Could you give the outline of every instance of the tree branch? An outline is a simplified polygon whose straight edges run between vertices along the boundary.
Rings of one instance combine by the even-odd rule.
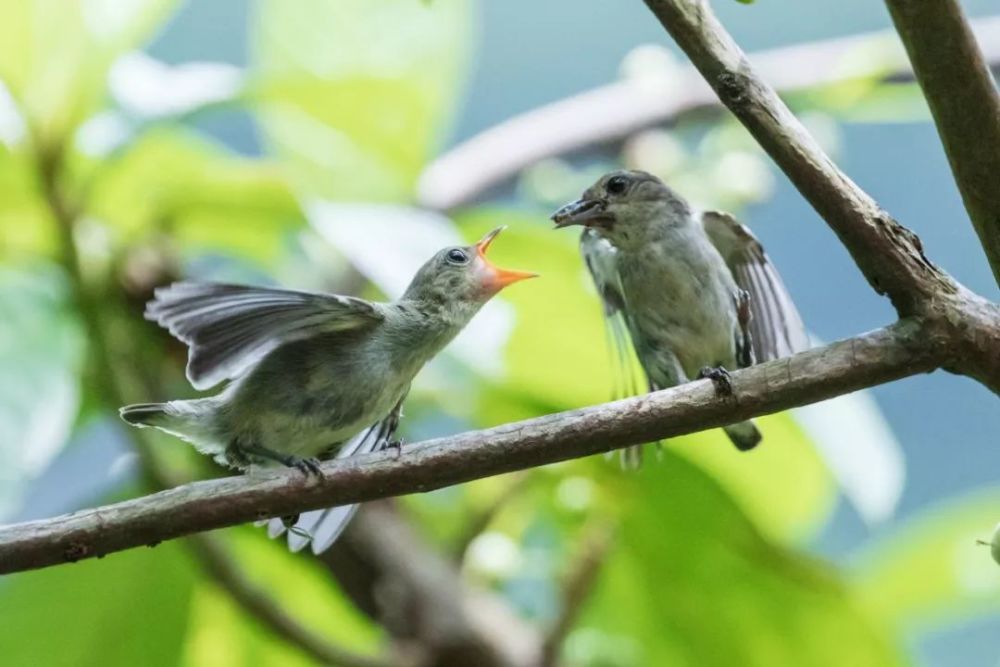
[[[319,480],[290,469],[192,483],[156,494],[56,518],[0,528],[0,574],[70,562],[226,526],[303,511],[434,489],[475,479],[693,432],[817,401],[937,368],[951,357],[951,344],[947,335],[934,321],[904,320],[889,327],[783,359],[734,372],[734,396],[717,397],[710,382],[698,381],[651,394],[411,445],[401,457],[389,452],[325,462]]]
[[[965,206],[988,258],[996,281],[1000,286],[1000,95],[971,29],[957,0],[914,1],[910,0],[886,0],[896,28],[903,42],[922,90],[927,100]],[[994,37],[992,42],[984,37],[983,44],[996,49],[1000,38]]]
[[[386,629],[394,638],[398,654],[416,664],[440,667],[526,667],[537,665],[542,640],[533,627],[522,620],[496,594],[473,587],[463,579],[455,563],[423,541],[388,500],[365,504],[335,547],[318,556],[342,584],[342,589],[361,610]]]
[[[690,111],[718,105],[719,99],[693,66],[683,65],[667,83],[643,80],[625,80],[601,86],[531,110],[508,119],[459,144],[433,161],[422,174],[417,195],[422,206],[443,211],[471,203],[485,192],[538,161],[602,143],[619,140],[645,128],[666,123]],[[911,80],[912,70],[892,31],[882,31],[790,46],[754,53],[751,57],[761,75],[778,90],[788,92],[874,77],[896,80]],[[990,63],[1000,67],[1000,17],[975,20],[973,25]],[[878,53],[877,57],[857,58],[857,54]]]

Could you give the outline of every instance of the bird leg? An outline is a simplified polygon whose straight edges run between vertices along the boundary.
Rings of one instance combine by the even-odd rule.
[[[395,434],[399,426],[402,414],[402,406],[407,394],[403,395],[389,414],[384,420],[380,429],[380,438],[385,438],[385,443],[381,449],[393,449],[396,460],[401,456],[403,442],[402,438],[396,438]]]
[[[717,394],[725,396],[730,396],[734,393],[730,374],[723,366],[713,367],[706,367],[701,368],[696,379],[710,379],[714,384]]]
[[[245,450],[234,439],[227,447],[225,451],[225,461],[230,467],[242,470],[246,470],[250,466],[251,462],[250,458]]]

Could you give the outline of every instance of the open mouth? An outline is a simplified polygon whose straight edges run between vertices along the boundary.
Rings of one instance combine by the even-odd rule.
[[[475,246],[478,254],[485,265],[490,274],[490,281],[495,288],[500,289],[515,282],[531,278],[538,277],[539,274],[531,272],[503,269],[496,266],[486,258],[487,251],[498,234],[506,228],[506,226],[500,226],[486,234]]]

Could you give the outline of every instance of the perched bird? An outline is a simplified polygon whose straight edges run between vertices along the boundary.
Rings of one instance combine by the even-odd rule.
[[[364,453],[391,444],[410,383],[422,367],[455,337],[485,303],[506,286],[537,274],[496,268],[485,256],[501,226],[472,246],[443,248],[419,269],[402,297],[390,303],[376,303],[353,297],[238,285],[182,282],[158,289],[145,314],[189,346],[187,378],[196,389],[208,389],[227,379],[231,382],[218,394],[204,398],[124,406],[119,412],[129,424],[154,427],[186,440],[223,465],[244,471],[254,464],[295,466],[308,474],[318,471],[318,459]],[[311,528],[323,527],[324,544],[313,541],[316,553],[331,544],[353,514],[353,507],[328,510],[325,521],[317,512],[306,517]]]
[[[800,317],[782,281],[755,236],[729,214],[711,211],[696,213],[685,200],[656,177],[643,171],[615,171],[600,178],[580,199],[561,208],[551,217],[558,228],[582,224],[581,252],[601,298],[619,361],[626,360],[629,337],[651,390],[666,388],[697,378],[711,377],[720,391],[731,391],[727,369],[734,369],[792,354],[808,348],[808,339]],[[750,450],[760,442],[762,436],[751,420],[724,427],[737,449]],[[624,455],[627,466],[639,463],[641,448],[630,448]]]

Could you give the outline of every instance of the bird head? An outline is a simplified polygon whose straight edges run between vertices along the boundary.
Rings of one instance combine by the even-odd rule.
[[[558,229],[579,224],[592,229],[618,247],[644,243],[655,230],[657,224],[677,225],[686,223],[691,217],[687,203],[657,177],[644,171],[630,170],[618,170],[604,175],[584,192],[581,198],[564,206],[554,213],[551,218]]]
[[[537,273],[504,269],[496,266],[487,257],[487,252],[494,239],[505,227],[501,226],[491,231],[473,245],[447,247],[439,251],[419,269],[407,290],[404,298],[445,302],[461,302],[483,304],[505,287],[521,280],[537,277]]]

